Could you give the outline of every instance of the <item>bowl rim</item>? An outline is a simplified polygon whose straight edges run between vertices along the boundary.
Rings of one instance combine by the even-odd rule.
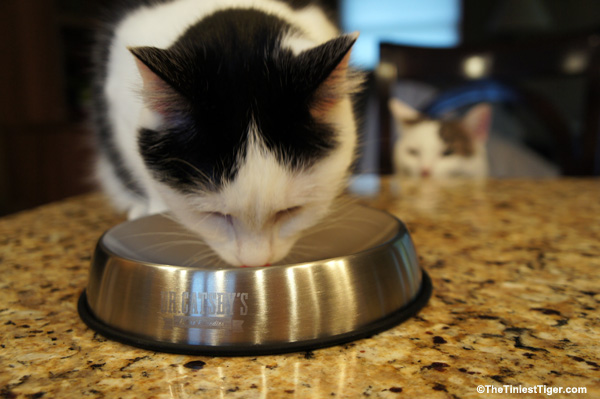
[[[96,244],[96,250],[101,249],[104,255],[109,257],[114,260],[119,261],[131,262],[144,267],[179,269],[180,270],[192,270],[198,272],[222,272],[251,273],[260,270],[275,270],[284,268],[309,267],[313,267],[337,260],[353,258],[357,256],[365,256],[395,242],[403,236],[410,235],[410,231],[404,222],[394,215],[386,211],[368,206],[363,204],[353,204],[353,205],[371,210],[386,215],[394,220],[398,229],[394,235],[383,242],[368,248],[345,255],[336,256],[309,261],[285,264],[278,264],[267,266],[244,267],[228,265],[224,267],[188,266],[153,262],[134,259],[131,257],[118,254],[106,246],[104,239],[112,230],[121,226],[125,223],[133,222],[136,220],[125,221],[110,228],[101,235]],[[164,214],[158,214],[148,215],[143,217],[161,216]]]

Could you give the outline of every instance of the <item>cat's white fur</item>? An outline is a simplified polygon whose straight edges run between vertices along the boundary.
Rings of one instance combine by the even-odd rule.
[[[129,47],[148,46],[167,48],[191,25],[203,17],[221,9],[234,7],[255,8],[278,16],[302,30],[303,35],[284,38],[282,42],[296,54],[336,37],[339,33],[318,8],[308,7],[299,11],[293,10],[284,3],[272,0],[176,0],[169,3],[138,9],[118,25],[111,45],[105,91],[109,105],[108,114],[115,132],[116,144],[123,155],[123,161],[135,180],[150,197],[147,202],[128,194],[114,174],[112,167],[106,159],[99,159],[97,170],[100,182],[118,207],[128,212],[129,219],[157,212],[172,211],[184,225],[201,236],[224,260],[233,265],[257,266],[276,262],[286,255],[301,231],[315,223],[327,213],[332,202],[343,187],[349,166],[353,160],[356,142],[356,130],[350,97],[340,100],[328,115],[328,122],[336,126],[340,145],[331,155],[304,172],[292,173],[285,167],[281,166],[257,138],[249,141],[246,158],[234,180],[217,193],[207,193],[200,196],[184,196],[152,178],[138,151],[137,134],[140,128],[156,129],[161,123],[160,117],[145,107],[141,95],[143,82]],[[248,128],[251,133],[254,128],[251,124]],[[284,212],[288,209],[292,210],[289,215]]]
[[[481,104],[470,109],[462,120],[464,127],[470,132],[473,143],[474,153],[468,157],[455,154],[443,156],[446,146],[439,134],[440,121],[434,120],[426,120],[413,125],[405,122],[421,117],[420,113],[405,103],[397,99],[391,99],[389,103],[390,110],[394,118],[399,135],[394,148],[394,161],[396,172],[401,175],[416,177],[446,178],[451,177],[465,177],[482,178],[488,176],[488,159],[486,146],[491,120],[491,108],[486,104]]]

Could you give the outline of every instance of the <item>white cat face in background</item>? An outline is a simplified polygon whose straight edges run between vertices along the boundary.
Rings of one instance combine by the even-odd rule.
[[[485,145],[488,137],[491,121],[491,106],[484,104],[474,106],[462,119],[442,120],[429,119],[408,105],[396,99],[391,99],[389,105],[390,110],[395,120],[399,136],[394,148],[394,160],[396,172],[400,175],[425,178],[470,177],[485,177],[488,173],[488,163]]]

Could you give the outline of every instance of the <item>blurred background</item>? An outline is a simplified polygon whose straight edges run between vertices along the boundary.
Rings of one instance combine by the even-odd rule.
[[[494,131],[554,165],[562,176],[598,176],[600,172],[598,130],[600,103],[600,2],[596,0],[325,0],[344,31],[360,31],[361,35],[353,52],[353,63],[368,73],[368,87],[356,104],[361,117],[363,150],[356,170],[360,173],[393,173],[391,149],[396,136],[387,107],[379,107],[392,97],[401,98],[416,108],[433,116],[462,110],[480,102],[488,102],[494,105]],[[90,177],[93,161],[92,139],[87,122],[90,103],[90,49],[98,4],[109,5],[113,0],[1,0],[0,8],[0,216],[95,189]]]

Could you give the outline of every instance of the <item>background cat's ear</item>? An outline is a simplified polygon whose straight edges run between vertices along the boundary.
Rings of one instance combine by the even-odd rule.
[[[471,108],[463,118],[463,123],[474,139],[481,141],[486,141],[490,133],[492,118],[492,107],[488,104],[480,104]]]
[[[315,93],[315,101],[311,109],[312,116],[322,116],[341,100],[344,96],[355,93],[363,82],[362,77],[350,70],[349,65],[351,50],[359,35],[358,32],[340,36],[316,47],[305,51],[298,55],[298,59],[307,75],[307,87]]]
[[[187,108],[187,102],[184,97],[178,90],[181,78],[178,81],[179,67],[167,50],[163,50],[151,47],[138,47],[134,48],[128,48],[134,57],[137,68],[142,78],[143,84],[143,88],[142,95],[147,106],[154,111],[166,117],[175,117]]]
[[[400,100],[396,98],[390,99],[388,104],[390,111],[396,120],[402,122],[419,119],[421,115],[418,111],[409,105]]]

